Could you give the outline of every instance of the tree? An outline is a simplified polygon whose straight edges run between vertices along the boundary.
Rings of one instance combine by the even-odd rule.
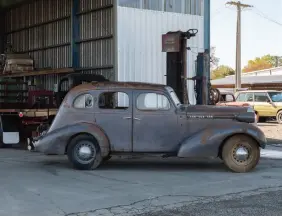
[[[235,74],[235,70],[230,67],[225,65],[220,65],[222,66],[219,66],[215,69],[213,70],[211,75],[211,79],[217,79],[224,78],[226,76],[233,75]]]
[[[243,72],[250,72],[260,70],[267,69],[281,65],[282,65],[282,61],[281,57],[273,56],[269,54],[261,57],[258,57],[253,60],[249,60],[247,66],[246,65],[243,69]]]

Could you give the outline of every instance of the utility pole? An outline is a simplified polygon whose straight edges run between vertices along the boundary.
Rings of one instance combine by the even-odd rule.
[[[275,56],[275,67],[278,67],[279,65],[279,57],[277,56]]]
[[[275,58],[275,67],[279,67],[280,65],[280,61],[282,57],[280,56],[274,56]]]
[[[253,6],[245,4],[242,4],[239,0],[238,2],[232,1],[225,3],[232,6],[235,6],[237,9],[237,21],[236,40],[236,71],[235,78],[236,76],[235,89],[236,91],[241,88],[241,72],[242,74],[241,67],[241,13],[242,9],[247,8],[253,7]]]

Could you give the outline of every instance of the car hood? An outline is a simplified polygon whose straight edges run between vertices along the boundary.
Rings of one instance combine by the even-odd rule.
[[[250,123],[254,123],[255,121],[255,115],[253,110],[246,106],[221,106],[201,105],[182,105],[178,108],[178,112],[182,114],[185,113],[187,116],[187,118],[199,118],[220,119],[234,119],[238,121]]]
[[[234,101],[236,102],[220,102],[215,105],[220,106],[236,106],[240,107],[244,106],[248,106],[252,107],[249,103],[243,102],[238,102]]]

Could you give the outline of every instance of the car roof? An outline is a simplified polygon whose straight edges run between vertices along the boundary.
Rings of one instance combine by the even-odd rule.
[[[280,92],[282,91],[274,90],[248,90],[244,91],[239,91],[236,93],[255,93],[270,92]]]
[[[92,82],[83,84],[76,86],[69,91],[72,92],[79,92],[88,90],[107,89],[118,89],[120,88],[125,89],[129,89],[148,90],[163,90],[166,86],[167,85],[150,83],[136,82],[120,82],[110,81],[106,81],[104,82]]]
[[[226,95],[228,94],[229,95],[234,95],[234,93],[229,91],[224,91],[220,90],[220,94],[223,95],[227,94]]]

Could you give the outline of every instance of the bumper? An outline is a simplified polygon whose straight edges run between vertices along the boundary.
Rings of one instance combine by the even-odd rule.
[[[58,143],[56,139],[53,139],[47,136],[40,136],[42,137],[32,138],[28,138],[28,150],[31,151],[36,152],[40,152],[45,154],[49,154],[62,155],[65,153],[65,148],[62,148],[60,144],[61,143]]]

